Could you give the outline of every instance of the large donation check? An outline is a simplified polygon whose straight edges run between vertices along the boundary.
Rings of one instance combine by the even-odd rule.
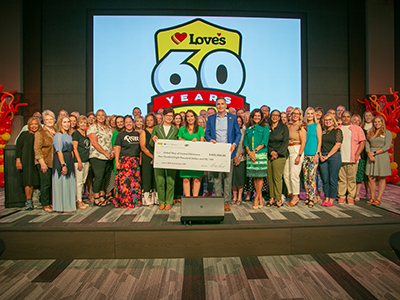
[[[221,172],[230,172],[230,163],[231,159],[230,150],[231,144],[224,143],[197,142],[177,140],[167,140],[159,139],[155,144],[154,158],[153,160],[154,168],[171,169],[208,171]]]

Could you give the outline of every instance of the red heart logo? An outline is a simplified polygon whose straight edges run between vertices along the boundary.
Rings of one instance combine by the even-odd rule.
[[[220,35],[221,37],[221,33],[217,33],[218,38]]]
[[[177,45],[178,45],[183,41],[186,39],[187,35],[187,33],[177,33],[179,32],[175,33],[175,34],[171,36],[171,40]]]

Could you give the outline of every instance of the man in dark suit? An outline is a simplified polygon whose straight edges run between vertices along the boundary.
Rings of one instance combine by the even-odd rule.
[[[216,101],[217,114],[208,117],[205,135],[207,141],[215,143],[230,143],[231,145],[230,152],[231,150],[231,161],[230,172],[213,172],[214,179],[215,191],[216,196],[222,196],[222,181],[224,178],[224,189],[225,211],[230,211],[229,202],[231,201],[232,189],[231,187],[232,183],[232,171],[233,159],[236,155],[235,150],[241,139],[241,132],[235,115],[226,112],[227,105],[225,98],[219,97]]]

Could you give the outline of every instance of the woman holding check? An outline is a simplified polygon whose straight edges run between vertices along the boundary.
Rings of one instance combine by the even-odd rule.
[[[154,170],[160,206],[159,209],[162,210],[170,210],[173,203],[174,194],[175,176],[176,171],[173,169],[166,169],[154,168]],[[151,147],[156,143],[158,139],[162,139],[177,140],[178,128],[172,125],[174,113],[173,109],[170,107],[168,107],[163,110],[163,122],[153,128],[151,139],[149,143]]]
[[[205,136],[204,129],[198,125],[197,117],[196,113],[192,110],[188,110],[185,117],[185,125],[179,129],[178,138],[179,140],[192,141],[199,141],[204,142]],[[183,179],[183,190],[186,197],[190,197],[190,184],[191,178],[193,178],[192,193],[193,197],[197,197],[200,189],[201,179],[204,175],[204,172],[202,171],[181,170],[180,175]]]
[[[254,183],[256,191],[256,195],[254,200],[253,209],[257,209],[262,208],[263,204],[262,192],[263,178],[267,176],[268,153],[267,148],[269,137],[269,129],[265,122],[263,115],[260,109],[255,109],[251,112],[249,123],[246,127],[244,142],[245,148],[248,155],[247,166],[247,177],[254,177]]]

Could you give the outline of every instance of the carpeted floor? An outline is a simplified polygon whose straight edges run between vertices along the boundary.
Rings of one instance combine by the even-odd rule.
[[[362,252],[310,255],[208,258],[173,259],[53,260],[0,260],[0,299],[8,299],[153,299],[213,299],[331,299],[400,299],[400,262],[393,252]]]
[[[367,205],[365,199],[355,203],[355,205],[335,205],[329,208],[316,204],[313,208],[309,208],[301,203],[297,206],[290,208],[285,205],[279,209],[275,207],[264,207],[258,210],[252,210],[252,202],[243,202],[241,206],[231,205],[231,211],[225,213],[225,219],[221,225],[250,225],[307,224],[330,225],[358,223],[375,223],[383,220],[392,221],[400,220],[400,186],[394,185],[388,185],[382,200],[382,205],[378,207]],[[0,227],[61,227],[65,228],[72,227],[96,227],[129,228],[171,226],[182,226],[180,222],[180,204],[174,205],[170,211],[158,211],[158,206],[150,207],[143,206],[135,209],[126,209],[116,208],[111,205],[104,207],[99,207],[91,205],[86,209],[71,213],[46,213],[41,208],[28,212],[21,208],[4,208],[4,190],[0,190]]]

